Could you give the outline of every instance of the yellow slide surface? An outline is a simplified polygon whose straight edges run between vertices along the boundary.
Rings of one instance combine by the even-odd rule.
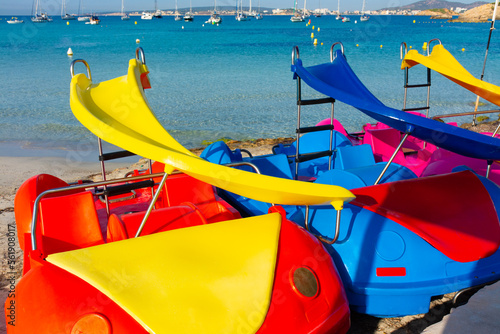
[[[261,326],[267,314],[271,299],[282,217],[278,212],[267,215],[175,230],[78,250],[48,255],[47,260],[84,280],[113,300],[145,328],[149,333],[255,333]]]
[[[339,186],[317,184],[278,178],[244,171],[211,163],[193,154],[174,139],[157,120],[147,102],[139,76],[147,72],[146,66],[135,59],[129,61],[128,75],[94,85],[83,73],[72,77],[70,92],[70,103],[72,111],[78,120],[94,134],[106,141],[141,156],[165,163],[167,172],[177,169],[205,182],[243,196],[264,202],[287,205],[310,205],[330,203],[338,210],[343,207],[343,203],[352,200],[355,196],[348,190]]]
[[[424,56],[420,54],[415,50],[410,50],[403,59],[401,69],[410,68],[418,64],[420,64],[437,72],[470,91],[488,101],[500,107],[500,87],[480,80],[476,78],[467,71],[441,44],[439,44],[434,46],[430,56]]]

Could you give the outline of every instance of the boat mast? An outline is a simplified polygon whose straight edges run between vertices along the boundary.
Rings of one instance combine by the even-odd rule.
[[[122,0],[121,13],[123,17],[124,9],[124,0]]]
[[[482,82],[484,75],[485,69],[490,43],[491,38],[495,23],[496,16],[499,0],[496,0],[493,12],[493,15],[490,29],[487,44],[483,66],[481,75],[480,79]],[[477,95],[474,112],[475,113],[476,113],[478,108],[479,102],[479,95]],[[474,113],[473,117],[473,125],[476,125],[476,116]],[[495,134],[498,130],[498,128],[495,132]]]
[[[361,13],[363,16],[365,9],[365,0],[363,0],[362,9]]]

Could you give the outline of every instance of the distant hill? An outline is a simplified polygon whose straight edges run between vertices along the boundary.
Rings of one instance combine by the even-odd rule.
[[[469,4],[458,2],[454,2],[438,0],[422,0],[424,1],[419,1],[405,6],[397,7],[384,8],[380,10],[426,10],[440,8],[444,8],[449,9],[458,7],[463,8],[469,9],[477,7],[489,3],[482,1],[477,1],[473,3]]]

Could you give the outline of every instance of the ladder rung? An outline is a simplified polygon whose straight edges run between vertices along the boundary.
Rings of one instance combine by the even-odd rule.
[[[321,126],[303,127],[296,129],[296,133],[300,134],[314,132],[322,131],[327,130],[332,130],[335,128],[331,125],[325,125]]]
[[[330,97],[326,98],[317,99],[305,100],[297,100],[297,105],[312,105],[330,103],[334,103],[335,101],[335,99],[334,99]]]
[[[404,111],[415,111],[424,110],[428,110],[431,108],[429,107],[419,107],[417,108],[405,108],[401,110]]]
[[[322,157],[329,156],[333,154],[333,151],[323,151],[319,152],[316,152],[304,154],[299,154],[299,156],[291,156],[294,157],[296,162],[303,162],[315,159]]]
[[[426,87],[430,87],[431,85],[430,83],[426,83],[426,84],[408,85],[407,83],[404,87],[405,88],[415,88]]]
[[[127,157],[137,155],[133,153],[128,151],[117,151],[115,152],[105,153],[99,156],[99,161],[105,161],[117,159]]]

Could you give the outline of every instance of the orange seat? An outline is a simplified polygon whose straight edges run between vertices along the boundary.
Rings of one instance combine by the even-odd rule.
[[[50,189],[69,186],[66,182],[54,176],[47,174],[40,174],[32,177],[25,181],[17,191],[14,202],[15,212],[15,218],[18,234],[19,245],[22,250],[25,250],[25,234],[31,234],[31,222],[33,214],[33,206],[36,199],[42,192]],[[38,228],[36,233],[40,233]]]
[[[206,220],[193,204],[187,203],[184,205],[159,209],[152,211],[141,233],[141,236],[145,235],[197,225],[206,224]],[[146,212],[123,214],[119,215],[113,214],[109,218],[107,230],[107,241],[110,242],[122,240],[134,237]]]
[[[200,211],[208,223],[241,218],[239,212],[222,199],[215,193],[215,189],[212,185],[205,183],[185,174],[176,174],[168,176],[165,187],[163,191],[159,206],[166,207],[176,206],[186,202],[193,203]],[[161,172],[164,165],[157,162],[153,163],[153,173]]]
[[[40,243],[40,248],[44,256],[55,253],[83,248],[105,243],[104,242],[95,207],[93,195],[89,192],[81,192],[73,194],[43,199],[40,203],[40,230],[41,234]]]

